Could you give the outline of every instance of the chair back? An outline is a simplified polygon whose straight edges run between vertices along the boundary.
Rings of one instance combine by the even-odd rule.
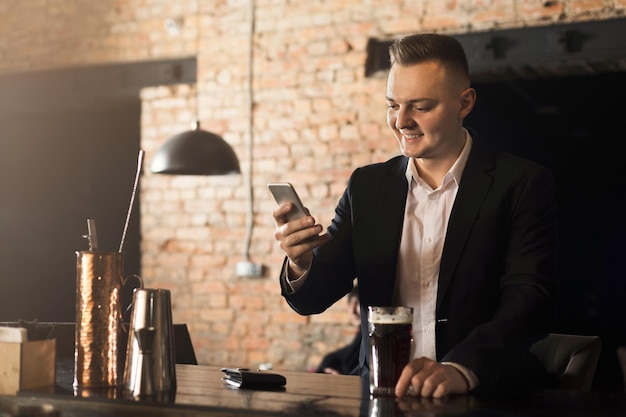
[[[542,362],[548,374],[556,378],[559,382],[559,388],[569,390],[590,391],[595,373],[601,349],[601,341],[599,336],[591,336],[551,333],[545,338],[536,342],[531,348],[531,352]]]

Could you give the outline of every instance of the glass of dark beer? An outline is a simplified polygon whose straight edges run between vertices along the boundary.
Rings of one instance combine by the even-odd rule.
[[[368,358],[370,381],[370,394],[374,396],[395,396],[395,386],[405,365],[410,361],[412,334],[413,308],[400,306],[388,307],[368,306],[368,325],[369,345]]]

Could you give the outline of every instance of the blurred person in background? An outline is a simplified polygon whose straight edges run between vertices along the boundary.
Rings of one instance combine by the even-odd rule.
[[[317,373],[340,374],[358,374],[359,358],[359,353],[361,340],[360,323],[360,308],[358,290],[356,284],[348,295],[348,312],[350,316],[352,324],[356,327],[356,332],[352,341],[348,344],[340,348],[325,355],[319,365],[316,371]]]

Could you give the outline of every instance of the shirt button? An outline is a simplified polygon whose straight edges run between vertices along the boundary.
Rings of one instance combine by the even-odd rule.
[[[428,237],[424,239],[425,243],[431,243],[431,239],[432,238]]]
[[[423,282],[422,285],[423,288],[429,288],[430,286],[430,282]]]

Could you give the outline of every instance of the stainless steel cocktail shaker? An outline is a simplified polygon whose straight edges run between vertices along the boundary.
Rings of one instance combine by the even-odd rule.
[[[133,293],[133,300],[124,374],[124,383],[125,395],[135,399],[152,398],[165,401],[174,399],[176,389],[174,333],[173,328],[170,291],[165,289],[146,288],[142,289],[136,288]]]

